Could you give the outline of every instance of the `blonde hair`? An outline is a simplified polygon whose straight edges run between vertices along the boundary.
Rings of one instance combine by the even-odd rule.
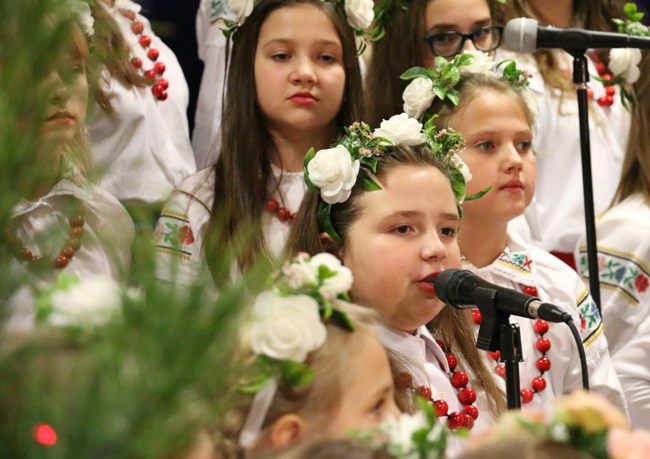
[[[295,387],[279,381],[278,388],[262,425],[262,430],[258,439],[258,444],[263,443],[270,433],[270,429],[283,415],[291,413],[303,413],[313,417],[317,423],[325,425],[338,405],[344,387],[347,383],[346,378],[349,371],[349,360],[367,333],[372,333],[372,326],[376,323],[377,315],[373,310],[352,304],[338,302],[336,308],[347,314],[355,326],[355,330],[351,332],[343,328],[335,322],[326,321],[327,339],[323,346],[309,355],[305,363],[314,373],[314,378],[307,386]],[[230,408],[226,413],[220,425],[213,431],[218,457],[230,458],[243,457],[244,451],[238,440],[252,402],[252,394],[231,393],[232,398],[229,402]]]
[[[626,152],[622,167],[621,177],[612,205],[619,203],[631,195],[637,193],[642,194],[646,202],[650,207],[650,155],[648,150],[650,143],[650,79],[642,77],[635,83],[634,88],[637,101],[632,107],[632,118]],[[641,75],[647,75],[650,70],[650,54],[645,50],[640,67]]]

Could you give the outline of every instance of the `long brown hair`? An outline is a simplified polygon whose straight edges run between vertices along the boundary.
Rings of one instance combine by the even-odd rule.
[[[650,206],[650,156],[647,149],[650,144],[650,79],[641,77],[634,86],[637,103],[632,106],[632,119],[626,153],[622,167],[621,179],[612,204],[619,203],[631,195],[637,193],[641,193],[645,199],[646,203]],[[650,70],[650,54],[645,50],[640,67],[641,75],[647,75]]]
[[[495,415],[501,413],[506,408],[504,396],[493,375],[484,362],[475,345],[475,332],[470,312],[445,307],[428,325],[436,337],[444,340],[450,352],[454,353],[463,363],[464,367],[468,369],[473,386],[486,390],[490,411]],[[330,216],[333,225],[343,241],[339,242],[319,237],[322,231],[318,226],[317,217],[318,195],[310,192],[305,197],[291,229],[285,252],[289,258],[300,252],[317,253],[325,251],[338,255],[345,251],[350,227],[359,217],[360,209],[357,202],[364,191],[356,185],[347,201],[331,205]],[[406,165],[436,168],[448,177],[445,170],[426,145],[411,147],[391,147],[379,158],[376,177],[381,178],[397,167]]]
[[[258,259],[268,257],[260,221],[266,199],[266,188],[272,174],[268,153],[273,149],[273,143],[266,128],[264,116],[257,101],[254,73],[254,61],[260,28],[271,12],[283,7],[301,4],[311,4],[324,11],[333,22],[342,44],[344,67],[346,76],[343,102],[336,120],[337,126],[341,132],[343,127],[361,118],[362,102],[362,84],[354,34],[348,23],[341,6],[334,2],[315,0],[262,0],[236,33],[227,80],[226,97],[222,122],[222,137],[219,158],[214,169],[215,178],[214,201],[204,247],[207,262],[218,284],[229,274],[219,270],[218,261],[220,254],[230,252],[235,248],[239,268],[244,271]],[[245,230],[249,237],[242,236]]]
[[[623,18],[622,0],[574,0],[574,12],[571,26],[601,31],[612,32],[617,30],[612,18]],[[573,84],[570,76],[564,75],[558,67],[552,50],[542,49],[537,51],[533,55],[545,83],[554,88],[564,91],[573,91]],[[510,0],[495,8],[495,19],[499,22],[504,24],[513,18],[526,17],[540,20],[539,15],[530,4],[530,0]]]

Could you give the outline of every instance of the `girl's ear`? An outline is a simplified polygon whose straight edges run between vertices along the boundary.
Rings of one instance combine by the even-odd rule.
[[[271,430],[270,439],[274,448],[284,447],[295,443],[303,437],[305,433],[305,422],[298,415],[292,414],[286,414],[279,418],[274,424]]]
[[[333,240],[331,236],[327,232],[322,232],[319,236],[323,250],[339,258],[340,258],[340,244]]]

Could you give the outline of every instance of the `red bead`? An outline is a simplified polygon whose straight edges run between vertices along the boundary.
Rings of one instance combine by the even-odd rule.
[[[613,80],[613,78],[612,74],[608,73],[605,73],[601,75],[601,77],[603,80],[608,82]]]
[[[479,411],[477,407],[473,405],[465,405],[462,410],[463,414],[471,416],[473,419],[477,419],[479,415]]]
[[[72,248],[76,251],[80,249],[81,243],[79,239],[74,237],[70,237],[72,238],[69,238],[66,245]]]
[[[136,13],[133,11],[131,10],[127,10],[123,12],[123,16],[131,20],[134,20],[136,16]]]
[[[447,423],[448,427],[452,430],[458,429],[464,425],[466,415],[463,414],[459,412],[454,412],[448,415]]]
[[[134,68],[139,69],[142,67],[142,60],[140,59],[141,58],[135,57],[131,59],[131,63]]]
[[[139,44],[144,48],[148,48],[150,46],[151,42],[151,37],[147,35],[142,35],[139,40]]]
[[[67,257],[60,255],[62,256],[57,256],[54,260],[54,266],[59,269],[65,268],[68,264],[69,261]]]
[[[158,83],[162,85],[165,89],[168,89],[169,85],[169,84],[168,80],[162,78],[158,80]],[[155,70],[155,66],[154,64],[154,68]]]
[[[605,104],[606,106],[610,106],[613,105],[614,101],[614,99],[612,95],[606,95],[605,98]]]
[[[549,339],[542,337],[537,340],[536,345],[536,349],[541,352],[544,353],[548,352],[551,347],[551,343]]]
[[[454,387],[459,388],[466,386],[468,383],[469,379],[466,373],[462,371],[458,371],[453,374],[450,379],[451,383]]]
[[[436,340],[436,342],[440,348],[443,352],[446,352],[446,348],[443,342],[439,340]]]
[[[464,418],[463,427],[466,429],[470,430],[473,428],[474,424],[474,419],[471,415],[463,414]]]
[[[154,96],[158,97],[164,93],[165,91],[164,87],[158,83],[155,83],[152,88],[152,92]]]
[[[158,59],[159,55],[159,51],[155,48],[150,48],[147,52],[147,56],[150,60],[155,61]]]
[[[166,68],[165,64],[161,62],[156,62],[154,65],[153,69],[157,74],[161,75],[165,72]],[[167,87],[164,88],[167,89],[168,85],[168,83],[167,82]]]
[[[466,405],[470,405],[476,401],[476,393],[473,389],[467,388],[463,388],[458,394],[458,399],[462,404]]]
[[[155,97],[159,100],[162,101],[163,101],[167,99],[168,98],[168,94],[167,91],[163,91],[163,93]]]
[[[435,400],[433,403],[438,417],[445,416],[447,415],[448,411],[448,405],[446,401],[439,399],[440,400]]]
[[[458,361],[457,363],[457,358],[452,354],[446,354],[446,357],[448,365],[451,370],[453,370],[456,368]]]
[[[20,251],[19,259],[24,262],[27,262],[32,261],[33,255],[31,250],[27,248],[22,248]]]
[[[531,389],[525,388],[520,391],[521,399],[522,403],[526,404],[531,402],[534,396],[534,392]]]
[[[144,72],[144,76],[151,80],[155,80],[156,76],[156,73],[152,70],[148,70]]]
[[[526,295],[536,296],[538,295],[538,291],[536,287],[532,286],[527,286],[523,287],[523,293],[528,294]]]
[[[500,357],[500,352],[498,349],[497,351],[491,352],[487,352],[488,356],[492,359],[496,361],[498,361]]]
[[[276,212],[279,208],[279,203],[276,199],[272,198],[267,201],[266,206],[267,209],[272,212]]]
[[[278,209],[277,214],[278,218],[282,221],[287,221],[290,217],[290,211],[287,209],[283,207],[282,207]]]
[[[480,310],[476,309],[472,309],[471,315],[472,313],[472,319],[475,325],[480,325],[482,321],[482,316]]]
[[[75,254],[76,252],[72,247],[66,246],[61,250],[60,255],[64,256],[68,258],[72,258]]]
[[[72,227],[70,231],[70,235],[73,237],[80,238],[84,235],[85,231],[83,227]]]
[[[606,95],[613,96],[615,95],[616,91],[615,87],[613,86],[607,86],[606,85],[605,90]]]
[[[70,218],[69,222],[72,227],[80,227],[84,226],[85,222],[83,217],[79,215],[78,215],[71,218]]]
[[[144,29],[144,25],[142,22],[136,21],[131,24],[131,29],[134,34],[138,35],[142,33]]]
[[[597,62],[595,65],[595,67],[599,75],[601,75],[606,72],[607,68],[605,64],[601,62]]]
[[[416,389],[416,393],[422,397],[427,400],[431,400],[432,394],[430,387],[426,386],[420,386]]]
[[[549,359],[544,356],[539,358],[536,362],[536,367],[540,372],[544,372],[548,371],[551,367],[551,363]]]
[[[495,368],[494,370],[495,374],[496,374],[501,377],[505,377],[505,365],[503,364],[498,364]]]
[[[407,372],[402,372],[397,376],[396,381],[396,386],[398,390],[405,390],[411,387],[412,381],[412,376]]]
[[[534,329],[537,334],[542,335],[544,334],[548,331],[549,327],[549,323],[543,320],[537,320],[537,321],[534,326]]]
[[[540,392],[544,390],[546,387],[546,382],[544,378],[540,376],[533,378],[531,385],[536,392]]]

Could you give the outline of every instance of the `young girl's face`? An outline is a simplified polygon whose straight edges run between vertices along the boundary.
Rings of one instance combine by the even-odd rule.
[[[358,199],[359,214],[356,220],[350,225],[344,251],[341,255],[344,264],[350,268],[354,277],[352,292],[355,301],[377,309],[390,326],[411,333],[432,319],[439,313],[444,305],[436,296],[431,282],[439,272],[447,268],[460,267],[460,253],[456,238],[459,225],[459,217],[449,181],[439,170],[432,166],[417,166],[405,165],[396,167],[385,174],[381,181],[382,190],[363,193]]]
[[[492,34],[480,31],[482,27],[493,25],[487,0],[430,0],[425,8],[424,27],[424,36],[444,32],[459,32],[465,34],[476,32],[475,40],[480,41],[485,46],[492,43]],[[447,50],[447,53],[439,53],[446,55],[455,51],[457,40],[450,37],[441,36],[436,39],[436,47],[442,50]],[[435,57],[428,42],[425,42],[423,48],[423,66],[428,67],[433,66]],[[476,51],[476,48],[471,40],[465,40],[462,50]]]
[[[88,94],[88,84],[85,69],[85,59],[87,51],[85,39],[82,35],[75,40],[74,47],[66,57],[68,61],[62,70],[51,72],[46,81],[49,90],[50,98],[45,114],[45,121],[41,130],[41,140],[49,146],[54,147],[60,146],[71,141],[79,131],[83,129],[86,117]]]
[[[258,102],[265,117],[269,128],[294,133],[298,130],[309,130],[331,127],[342,105],[346,77],[343,61],[343,50],[339,36],[331,19],[318,7],[308,4],[300,4],[280,8],[271,13],[261,27],[255,57],[255,78]]]
[[[467,219],[479,218],[486,223],[495,222],[506,222],[522,214],[532,199],[535,188],[536,163],[532,147],[533,134],[521,103],[512,95],[504,95],[491,90],[486,90],[481,92],[460,108],[451,120],[450,127],[462,134],[465,141],[465,151],[460,155],[474,175],[468,184],[467,193],[472,194],[490,186],[494,187],[478,200],[466,202],[463,207]]]

